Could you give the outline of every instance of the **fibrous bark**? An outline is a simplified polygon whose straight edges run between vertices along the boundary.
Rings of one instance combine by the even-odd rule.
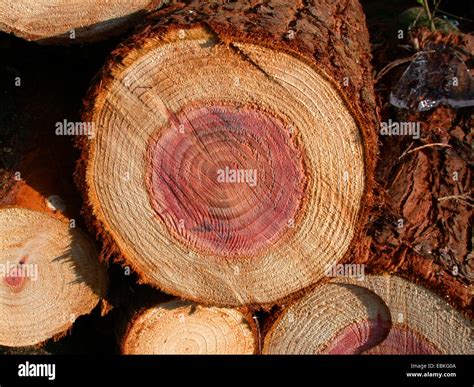
[[[87,200],[90,223],[105,242],[104,255],[116,254],[137,271],[142,281],[176,295],[207,304],[226,306],[272,304],[302,291],[322,278],[327,267],[354,253],[371,203],[372,178],[376,148],[374,137],[376,114],[371,80],[368,37],[361,8],[357,2],[306,1],[301,3],[275,0],[258,3],[191,2],[187,8],[150,21],[150,25],[115,51],[87,99],[84,120],[96,124],[95,138],[79,141],[83,152],[77,176]]]
[[[427,112],[393,109],[382,100],[382,121],[417,123],[420,129],[419,138],[408,136],[381,136],[381,157],[377,170],[377,180],[383,189],[380,204],[380,213],[368,232],[372,239],[356,258],[356,262],[366,264],[378,273],[385,272],[396,273],[437,293],[470,318],[474,317],[473,283],[474,279],[473,224],[472,198],[473,154],[472,149],[474,118],[470,109],[456,109],[446,106],[439,106]],[[459,75],[459,90],[451,92],[454,98],[459,98],[469,84],[463,77],[471,77],[460,60],[473,67],[474,47],[470,35],[464,34],[448,35],[419,28],[411,33],[412,42],[416,41],[423,50],[434,53],[425,66],[436,68],[437,77],[449,79],[451,75],[442,67],[449,65],[454,72],[463,70],[464,76]],[[399,72],[390,73],[379,86],[382,90],[391,90],[404,72],[402,66]],[[431,88],[431,99],[439,101],[438,91]],[[444,55],[447,47],[456,48],[455,54]],[[380,97],[385,97],[381,90]]]
[[[173,300],[139,312],[131,321],[122,342],[122,353],[127,354],[254,354],[257,350],[257,341],[255,327],[251,317],[237,310],[212,307],[205,307],[185,301]]]
[[[472,345],[473,324],[444,300],[427,289],[397,277],[388,276],[368,276],[364,280],[338,279],[333,283],[321,285],[312,292],[285,309],[269,329],[264,340],[263,352],[267,354],[405,354],[470,354],[474,352]]]

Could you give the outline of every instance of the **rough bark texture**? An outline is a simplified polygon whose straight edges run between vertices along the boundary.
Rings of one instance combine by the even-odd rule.
[[[121,62],[130,50],[143,46],[151,36],[162,35],[166,40],[166,34],[172,31],[200,26],[215,35],[217,41],[234,50],[239,50],[232,44],[238,42],[255,44],[296,55],[303,58],[316,67],[322,76],[329,80],[338,90],[359,125],[362,137],[365,160],[365,191],[360,212],[358,228],[353,239],[352,248],[348,251],[346,260],[360,253],[359,241],[365,229],[365,224],[373,202],[374,170],[377,154],[375,130],[377,123],[377,110],[374,96],[370,60],[370,49],[364,15],[358,2],[352,0],[344,2],[320,1],[270,1],[229,2],[231,3],[190,1],[187,7],[172,13],[158,12],[148,19],[148,25],[139,33],[124,43],[112,53],[112,58],[98,76],[94,85],[85,101],[84,121],[90,121],[95,100],[113,79],[112,72],[115,65]],[[85,212],[87,221],[98,237],[104,241],[103,258],[123,259],[114,241],[101,222],[95,218],[90,207],[91,203],[87,201]],[[76,173],[76,181],[87,199],[84,185],[86,168],[89,157],[89,145],[87,139],[79,139],[78,145],[83,151]]]
[[[413,280],[428,283],[432,289],[447,297],[451,301],[472,314],[472,289],[474,261],[472,251],[472,205],[466,194],[470,192],[472,179],[472,152],[468,144],[472,135],[464,132],[461,127],[454,124],[449,128],[437,128],[435,113],[424,125],[425,131],[429,133],[419,144],[442,143],[450,144],[451,147],[427,147],[398,159],[408,147],[407,142],[394,140],[388,148],[386,161],[382,163],[380,171],[387,181],[384,215],[374,227],[374,249],[376,253],[370,258],[372,266],[391,271],[395,270],[403,272]],[[403,227],[398,227],[400,218],[404,223]],[[453,180],[454,172],[458,173],[457,180]]]
[[[316,64],[324,74],[336,83],[352,108],[366,140],[367,164],[367,178],[371,180],[371,173],[374,168],[375,157],[377,153],[374,129],[377,125],[377,110],[373,88],[371,60],[369,38],[364,14],[358,1],[352,0],[337,2],[326,0],[300,0],[296,1],[279,0],[235,2],[223,4],[217,1],[210,1],[203,3],[199,1],[190,1],[188,7],[164,17],[161,12],[149,20],[158,22],[157,26],[147,28],[135,38],[134,44],[142,44],[148,33],[189,27],[198,24],[207,26],[218,34],[219,38],[230,44],[234,41],[250,42],[291,52],[298,52]],[[120,58],[120,48],[116,54]]]
[[[421,122],[421,139],[415,140],[408,136],[381,136],[381,152],[384,156],[378,164],[376,177],[381,187],[380,194],[379,211],[373,218],[366,240],[365,254],[359,256],[357,262],[366,263],[374,273],[386,272],[395,273],[425,286],[442,296],[468,316],[473,317],[473,272],[474,268],[472,222],[472,173],[473,161],[472,142],[474,119],[472,108],[457,110],[443,106],[424,113],[409,113],[391,108],[386,102],[385,90],[390,90],[401,76],[405,68],[401,67],[387,76],[379,86],[383,90],[380,94],[383,121]],[[458,53],[472,68],[473,51],[472,38],[460,35],[447,35],[422,29],[414,32],[412,39],[416,38],[422,48],[430,43],[443,44],[460,48],[464,54]]]

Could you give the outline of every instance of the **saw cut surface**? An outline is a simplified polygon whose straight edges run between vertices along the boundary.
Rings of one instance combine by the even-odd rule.
[[[77,29],[78,37],[85,37],[106,32],[125,22],[130,15],[153,6],[157,7],[163,2],[148,0],[20,0],[14,1],[0,0],[0,29],[14,34],[29,40],[39,40],[53,38],[64,35],[66,40],[70,32]]]
[[[473,354],[473,322],[467,319],[435,294],[422,287],[395,276],[369,276],[363,281],[344,279],[337,279],[335,283],[324,284],[315,288],[313,292],[286,308],[267,333],[264,342],[263,352],[267,354]]]
[[[217,43],[212,35],[199,28],[171,32],[165,36],[150,36],[146,41],[127,52],[120,64],[112,66],[108,80],[95,91],[86,119],[96,123],[97,133],[87,146],[86,187],[92,212],[124,258],[139,274],[142,280],[169,293],[203,303],[225,306],[272,303],[300,290],[321,279],[328,264],[334,264],[346,254],[355,234],[365,187],[364,156],[361,134],[353,117],[335,87],[300,57],[252,44],[235,42],[233,48]]]
[[[69,228],[69,224],[51,217],[43,213],[16,207],[0,208],[0,345],[15,347],[34,345],[42,342],[69,329],[75,320],[82,315],[90,313],[105,293],[106,281],[106,271],[99,265],[97,252],[93,244],[78,230]]]
[[[256,350],[256,342],[253,330],[242,313],[236,310],[211,307],[209,308],[183,301],[176,300],[161,304],[154,308],[148,309],[138,314],[130,325],[122,346],[122,353],[127,354],[253,354]]]

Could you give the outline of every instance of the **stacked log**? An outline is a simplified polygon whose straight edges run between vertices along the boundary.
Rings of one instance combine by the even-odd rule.
[[[201,306],[187,301],[173,300],[138,312],[132,319],[122,341],[122,354],[180,354],[184,355],[195,354],[252,354],[258,351],[256,327],[251,316],[239,310],[231,309]]]
[[[0,30],[10,33],[28,40],[50,43],[83,42],[99,40],[121,32],[134,24],[148,13],[167,5],[168,0],[130,0],[100,1],[78,0],[73,1],[31,0],[21,0],[13,2],[2,0],[0,4]]]
[[[397,276],[370,276],[362,281],[346,279],[316,287],[313,291],[284,310],[269,329],[264,341],[263,352],[267,354],[462,354],[473,354],[472,339],[473,323],[453,308],[444,300],[427,289],[398,277]]]
[[[82,156],[77,175],[89,209],[88,218],[97,235],[105,241],[106,252],[115,254],[138,273],[141,281],[171,294],[204,304],[224,306],[270,305],[292,297],[323,278],[326,267],[346,258],[356,250],[370,207],[376,146],[374,137],[376,117],[369,56],[368,36],[361,7],[353,0],[344,6],[328,1],[307,2],[298,5],[291,1],[270,1],[257,7],[249,3],[194,2],[184,9],[159,18],[159,22],[144,29],[115,51],[86,100],[85,122],[95,122],[96,132],[93,140],[81,139]]]
[[[19,207],[5,207],[0,209],[0,264],[2,279],[0,285],[0,345],[15,347],[35,345],[66,332],[78,317],[91,312],[105,294],[106,274],[99,264],[95,244],[79,230],[70,228],[70,224],[44,213]]]

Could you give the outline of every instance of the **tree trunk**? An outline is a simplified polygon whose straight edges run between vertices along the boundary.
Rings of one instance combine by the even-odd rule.
[[[267,354],[413,354],[472,354],[472,322],[446,303],[442,298],[422,287],[394,276],[368,276],[363,281],[347,279],[319,286],[315,290],[284,310],[269,329],[264,339],[263,352]]]
[[[245,313],[234,309],[227,309],[212,307],[205,307],[185,301],[175,300],[160,304],[155,307],[143,310],[135,315],[129,325],[122,342],[122,354],[254,354],[257,350],[257,343],[256,328],[252,318]]]
[[[138,22],[149,12],[160,8],[170,2],[166,0],[116,0],[108,2],[83,0],[67,1],[35,0],[20,0],[13,2],[6,0],[0,0],[0,30],[14,34],[25,39],[47,43],[64,43],[77,41],[79,42],[99,40],[122,31],[131,25]]]
[[[142,281],[170,293],[198,302],[223,306],[269,305],[292,297],[322,279],[326,268],[356,252],[371,204],[376,143],[375,139],[376,111],[372,86],[368,36],[362,10],[358,2],[308,1],[249,2],[191,1],[188,7],[169,15],[150,19],[150,25],[115,51],[87,99],[84,121],[93,123],[96,130],[93,140],[81,139],[82,157],[78,167],[77,178],[86,198],[90,223],[105,241],[104,256],[116,254],[139,274]]]

